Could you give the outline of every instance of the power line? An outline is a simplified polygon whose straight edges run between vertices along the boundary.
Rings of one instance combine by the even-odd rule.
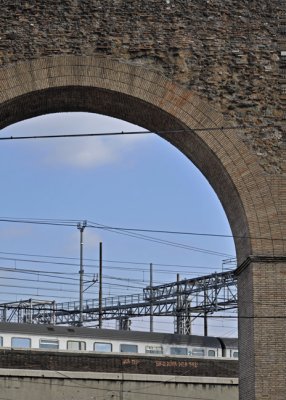
[[[13,280],[31,282],[31,283],[33,282],[49,284],[54,284],[63,285],[63,283],[66,287],[66,285],[71,286],[78,286],[78,285],[74,283],[64,282],[51,281],[45,280],[33,279],[21,278],[17,277],[16,280],[14,277],[0,276],[1,279],[5,281],[6,280]],[[5,286],[4,284],[1,286]]]
[[[10,267],[6,267],[0,266],[0,270],[13,273],[38,275],[42,275],[46,277],[51,277],[59,279],[63,279],[77,281],[77,278],[64,275],[71,275],[78,276],[78,273],[67,272],[67,273],[55,271],[49,271],[47,272],[43,270],[35,269],[18,268]],[[189,275],[191,276],[195,275],[196,276],[202,272],[198,271],[189,272],[176,270],[156,269],[156,274],[173,275],[179,273],[185,276]],[[149,280],[144,278],[140,279],[120,278],[114,276],[112,277],[105,275],[106,279],[111,279],[126,280],[136,282],[149,282]],[[141,273],[146,274],[150,271],[146,269],[142,270],[143,269],[138,270],[137,268],[121,267],[119,272],[126,271],[132,271]],[[118,267],[110,267],[104,265],[104,269],[110,269],[118,271]],[[90,277],[96,275],[91,272],[86,272],[83,276]],[[39,260],[34,262],[38,263],[51,264],[55,264],[52,262],[46,262]],[[11,258],[10,260],[24,262],[30,262],[29,260],[25,260],[15,259],[17,260]],[[155,282],[159,284],[165,284],[165,279],[164,281],[160,280],[161,281],[156,280]],[[85,268],[94,269],[94,266],[92,266],[85,264]],[[67,265],[64,263],[54,263],[57,265]],[[201,268],[204,269],[212,271],[209,267]],[[76,263],[72,265],[78,266]]]
[[[54,259],[79,260],[77,257],[57,256],[45,255],[25,253],[7,252],[0,251],[0,254],[5,254],[19,256],[39,257],[42,258]],[[220,269],[222,266],[214,266],[208,267],[197,265],[168,264],[165,263],[153,262],[153,265],[159,266],[184,268],[211,269]],[[149,266],[151,262],[147,262],[116,260],[111,260],[106,259],[102,260],[106,263],[117,264],[123,264],[142,265]],[[78,263],[65,263],[51,262],[47,262],[40,260],[36,260],[37,264],[38,263],[49,263],[57,265],[63,265],[78,266]],[[137,268],[119,267],[122,269],[137,271],[139,270]],[[9,258],[0,257],[0,259],[4,259],[18,261],[22,261],[21,259]],[[92,261],[97,262],[100,260],[89,258],[84,258],[84,261]],[[113,267],[105,265],[105,268],[113,269],[117,269],[117,267]],[[149,268],[147,269],[141,269],[140,271],[148,272]],[[85,266],[90,267],[96,267],[93,265],[89,265],[85,264]],[[167,270],[160,270],[163,272],[167,272]],[[33,263],[35,260],[31,260]],[[60,274],[62,272],[56,272]],[[172,272],[178,272],[177,271]]]
[[[232,257],[232,255],[226,253],[222,253],[193,246],[176,242],[174,242],[153,237],[141,234],[136,234],[131,232],[127,232],[126,233],[124,229],[118,230],[114,230],[111,228],[107,226],[95,223],[93,223],[89,222],[87,226],[93,228],[98,228],[98,226],[107,231],[132,237],[139,239],[156,243],[162,244],[187,250],[199,252],[211,255],[223,257]]]
[[[50,277],[55,277],[59,279],[76,280],[78,279],[70,277],[68,276],[72,275],[78,275],[78,273],[65,272],[51,271],[47,272],[42,270],[36,270],[32,269],[18,268],[6,267],[0,266],[0,270],[3,271],[11,272],[16,273],[25,274],[42,275]],[[90,273],[88,274],[84,274],[87,275],[94,275]],[[10,259],[16,261],[20,261],[22,260],[18,260]],[[63,275],[69,275],[67,276],[61,276]]]
[[[5,292],[1,290],[1,295],[3,294],[8,295],[25,296],[29,296],[33,298],[36,297],[40,297],[42,300],[43,296],[44,295],[34,294],[31,296],[30,292],[28,293],[19,293],[19,291],[17,292]],[[67,296],[65,297],[57,295],[52,295],[54,296],[45,296],[47,297],[57,298],[61,299],[61,302],[63,302],[63,298],[66,299],[68,299],[68,301],[78,301],[78,297],[75,298],[71,296]],[[6,300],[5,301],[6,303]]]
[[[118,277],[114,276],[104,275],[104,286],[109,286],[120,287],[136,289],[144,289],[146,286],[142,281],[138,279],[134,279]],[[63,277],[59,277],[55,275],[50,274],[43,271],[35,270],[36,271],[30,270],[12,269],[0,267],[0,270],[10,272],[17,273],[30,274],[45,277],[51,277],[59,279],[63,279],[68,280],[77,281],[79,280],[75,278]],[[73,283],[58,281],[51,281],[36,279],[17,278],[6,276],[0,276],[3,280],[12,280],[33,282],[49,284],[66,285],[73,286],[77,286],[77,284]],[[13,286],[5,284],[0,284],[0,286],[9,287],[14,287],[31,288],[24,286]],[[126,282],[126,284],[124,285],[117,283],[112,283],[108,281],[116,280],[122,282]],[[61,289],[49,289],[52,291],[58,290],[67,291]],[[34,287],[34,289],[43,289],[40,287]],[[137,285],[131,285],[131,283],[136,283]],[[95,274],[88,274],[93,276]],[[142,282],[142,285],[139,285]],[[86,283],[91,281],[87,281]]]
[[[214,233],[196,232],[172,230],[154,229],[148,229],[129,227],[116,227],[110,226],[87,220],[87,227],[105,230],[114,231],[139,232],[168,234],[177,235],[207,237],[227,238],[236,239],[234,238],[243,239],[268,240],[271,241],[285,241],[286,239],[282,238],[277,238],[257,236],[241,235],[224,234]],[[0,222],[15,223],[20,223],[40,225],[62,226],[69,227],[76,227],[79,222],[76,220],[50,219],[21,218],[0,217]],[[161,239],[149,237],[155,240],[159,240]],[[228,253],[224,255],[229,256]]]
[[[126,232],[123,228],[119,231],[120,230],[114,230],[107,226],[93,222],[89,222],[86,226],[92,228],[97,228],[99,227],[107,231],[131,237],[146,241],[149,241],[153,243],[157,243],[186,250],[198,252],[215,256],[226,257],[232,257],[232,255],[226,253],[222,253],[189,245],[171,241],[131,232]],[[6,218],[0,218],[0,222],[26,223],[29,224],[38,224],[64,226],[77,226],[79,222],[72,220],[65,221],[63,220],[50,220],[30,219],[24,218],[20,219]]]
[[[14,274],[25,274],[44,277],[50,277],[58,279],[62,279],[65,282],[59,281],[51,281],[56,284],[61,284],[72,285],[77,286],[77,284],[67,283],[65,281],[70,280],[78,282],[78,279],[67,276],[62,276],[58,274],[66,275],[70,275],[72,273],[60,273],[55,271],[51,271],[47,272],[40,270],[36,270],[19,268],[15,269],[16,268],[2,267],[0,265],[0,271],[10,272]],[[125,281],[129,285],[130,282],[139,284],[142,283],[142,285],[135,288],[145,288],[147,284],[144,284],[145,280],[141,279],[134,279],[118,277],[114,276],[104,275],[105,285],[110,285],[110,282],[105,282],[111,280]],[[44,281],[37,279],[38,280],[19,278],[13,278],[6,276],[2,276],[1,279],[10,279],[23,280],[48,283],[45,279]],[[83,277],[94,277],[95,274],[91,273],[85,273]],[[164,284],[164,282],[160,281],[155,281],[156,284]],[[78,273],[72,274],[78,276]],[[88,281],[84,283],[91,282],[92,281]]]
[[[48,288],[39,286],[35,286],[13,285],[0,283],[0,287],[2,287],[9,288],[7,287],[16,288],[26,289],[37,290],[41,290],[53,292],[64,292],[77,293],[77,290],[72,290],[57,288]],[[126,290],[131,289],[142,289],[146,286],[141,286],[131,285],[128,283],[124,285],[123,284],[106,282],[108,283],[104,283],[104,287],[108,285],[112,287],[118,288],[122,287]],[[2,279],[12,279],[18,281],[24,281],[42,283],[51,283],[59,285],[67,285],[78,286],[75,284],[60,282],[50,282],[46,281],[30,280],[22,278],[16,278],[7,277]]]
[[[150,229],[135,228],[115,227],[109,227],[109,228],[113,230],[141,232],[154,233],[172,234],[177,235],[194,236],[211,237],[224,238],[228,238],[235,239],[233,238],[246,239],[253,239],[268,240],[273,241],[278,240],[285,241],[283,240],[285,239],[281,238],[257,237],[244,235],[244,236],[235,235],[223,234],[201,233],[197,232],[179,231],[162,230]],[[107,227],[103,226],[99,226],[96,228],[101,229],[106,229]]]
[[[15,223],[20,223],[31,224],[40,225],[61,226],[72,227],[76,227],[78,223],[78,220],[68,220],[48,219],[40,219],[18,218],[0,217],[0,222]]]
[[[17,262],[24,263],[28,262],[34,264],[34,263],[39,264],[55,265],[73,267],[78,267],[77,263],[60,262],[40,260],[38,259],[19,258],[7,257],[1,257],[0,255],[0,260],[11,261]],[[153,263],[153,265],[160,266],[184,268],[188,269],[195,268],[199,270],[211,270],[216,267],[213,267],[180,265],[172,264],[159,264]],[[132,271],[137,272],[149,272],[149,268],[137,270],[139,269],[135,267],[124,267],[120,266],[120,270]],[[178,273],[178,270],[156,269],[155,273]],[[112,261],[104,260],[105,263],[111,262],[123,264],[133,264],[132,262],[116,261]],[[99,266],[85,263],[85,267],[89,269],[94,269]],[[114,267],[104,264],[105,269],[110,269],[118,271],[118,267]],[[25,269],[13,267],[10,267],[11,270],[19,271]],[[54,274],[69,274],[63,272],[53,271]],[[189,272],[183,271],[179,271],[185,274]],[[40,271],[41,273],[41,270],[31,270],[35,272]],[[94,261],[98,261],[90,259],[88,260]],[[195,274],[193,272],[188,274]],[[145,266],[148,263],[144,263]],[[3,268],[9,268],[8,266]],[[221,269],[218,266],[217,269]],[[139,264],[135,262],[134,264]]]
[[[62,289],[57,289],[41,287],[29,286],[14,285],[4,284],[0,284],[0,288],[1,287],[9,288],[7,287],[15,288],[28,289],[40,291],[44,291],[61,292],[66,292],[73,293],[78,292],[74,290]]]
[[[0,137],[0,140],[20,140],[43,139],[67,138],[90,137],[120,136],[141,135],[159,134],[157,135],[172,134],[181,134],[201,132],[208,132],[238,130],[242,130],[255,129],[257,132],[257,129],[276,128],[281,128],[277,125],[265,125],[255,126],[239,125],[237,126],[221,126],[210,128],[179,129],[175,130],[165,130],[151,131],[147,130],[139,131],[128,131],[108,132],[92,133],[70,134],[58,134],[40,135],[18,136],[12,136]]]

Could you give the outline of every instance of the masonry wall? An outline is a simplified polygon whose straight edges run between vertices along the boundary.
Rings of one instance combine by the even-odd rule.
[[[97,0],[39,0],[35,1],[3,0],[1,4],[0,25],[0,66],[4,67],[8,64],[17,61],[57,55],[105,55],[124,62],[142,66],[158,72],[206,98],[217,109],[222,112],[226,120],[238,125],[259,125],[272,124],[285,118],[285,105],[282,100],[281,80],[285,73],[281,52],[285,45],[283,25],[284,12],[283,1],[213,0],[107,0],[103,1]],[[282,172],[281,160],[283,143],[283,130],[273,128],[249,129],[244,131],[244,139],[252,150],[260,157],[260,163],[268,173]]]
[[[285,361],[286,317],[285,302],[278,300],[282,299],[286,290],[286,270],[285,263],[260,263],[254,262],[247,268],[241,271],[238,288],[240,316],[239,322],[240,338],[239,344],[241,351],[240,356],[242,357],[240,369],[241,393],[240,392],[241,399],[248,398],[251,387],[255,387],[255,397],[249,397],[260,399],[266,398],[283,400],[285,397]],[[251,374],[256,365],[257,370],[255,375]]]
[[[162,375],[217,377],[238,378],[238,361],[225,359],[201,359],[167,356],[152,356],[132,355],[128,356],[120,354],[75,353],[59,351],[28,350],[12,349],[0,349],[0,368],[5,369],[42,370],[52,371],[56,370],[75,371],[121,373],[139,374]]]

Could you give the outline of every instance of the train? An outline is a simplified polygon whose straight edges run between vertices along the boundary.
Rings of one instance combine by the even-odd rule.
[[[101,353],[118,353],[161,356],[180,356],[198,358],[219,358],[238,359],[238,342],[237,338],[228,338],[192,335],[185,335],[166,333],[152,332],[130,331],[107,329],[100,329],[89,327],[66,326],[0,322],[0,348],[19,349],[37,349],[47,351],[86,352]]]

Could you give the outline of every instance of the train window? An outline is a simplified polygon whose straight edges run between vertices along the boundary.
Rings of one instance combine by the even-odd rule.
[[[137,345],[129,344],[120,344],[120,352],[137,353],[138,353],[138,347]]]
[[[0,337],[0,347],[3,347],[3,337]]]
[[[216,354],[215,350],[208,350],[208,356],[211,357],[215,357],[216,355]]]
[[[11,342],[11,346],[14,348],[31,348],[31,340],[30,338],[20,337],[12,337]]]
[[[150,354],[163,354],[163,347],[161,346],[145,346],[145,353]]]
[[[39,342],[39,348],[44,349],[59,349],[59,341],[55,339],[40,339]]]
[[[238,358],[238,351],[233,351],[232,353],[232,357],[237,358]]]
[[[205,352],[204,349],[200,348],[193,348],[192,351],[192,355],[195,356],[201,357],[205,356]]]
[[[67,350],[76,350],[74,351],[81,350],[86,350],[86,342],[82,341],[67,341]]]
[[[94,345],[94,351],[103,352],[112,352],[112,344],[110,343],[99,342],[95,342]]]
[[[171,347],[170,350],[170,354],[173,355],[187,355],[188,353],[188,349],[183,347]]]

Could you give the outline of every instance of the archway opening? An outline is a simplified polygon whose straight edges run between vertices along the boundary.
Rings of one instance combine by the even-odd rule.
[[[29,269],[29,262],[39,262],[41,272],[54,263],[55,269],[60,256],[61,272],[70,273],[70,277],[76,279],[78,266],[72,265],[78,257],[78,233],[76,228],[59,227],[56,221],[78,221],[87,220],[95,223],[94,229],[87,229],[85,233],[84,249],[87,266],[86,280],[91,279],[99,272],[96,266],[98,241],[103,241],[105,255],[105,269],[104,296],[109,297],[140,292],[149,284],[149,265],[153,263],[154,285],[175,281],[178,273],[181,279],[195,277],[234,268],[233,259],[235,252],[229,224],[216,194],[198,169],[178,150],[157,135],[142,134],[116,137],[72,138],[46,140],[40,139],[3,143],[1,161],[10,174],[10,180],[3,179],[2,215],[8,217],[29,220],[30,224],[11,225],[8,220],[2,231],[2,243],[6,250],[3,256],[20,267]],[[145,131],[140,127],[132,125],[120,120],[89,113],[59,113],[26,120],[2,130],[2,136],[10,136],[112,132]],[[43,285],[39,284],[37,292],[24,289],[28,296],[58,297],[64,300],[77,300],[76,286],[63,285],[63,281],[51,277],[51,292],[43,291]],[[218,319],[209,323],[209,334],[236,335],[236,324],[234,320],[224,321]],[[173,331],[171,318],[161,318],[157,320],[157,330]],[[133,325],[132,329],[148,329],[147,321],[139,318]],[[97,296],[96,285],[91,285],[84,297],[89,298]],[[199,318],[193,325],[193,333],[201,333],[202,322]],[[38,224],[39,218],[52,222],[50,226]],[[102,227],[127,228],[132,231],[104,229]],[[147,232],[133,231],[137,228],[162,232]],[[175,230],[178,234],[162,233]],[[76,285],[74,281],[65,283]]]

